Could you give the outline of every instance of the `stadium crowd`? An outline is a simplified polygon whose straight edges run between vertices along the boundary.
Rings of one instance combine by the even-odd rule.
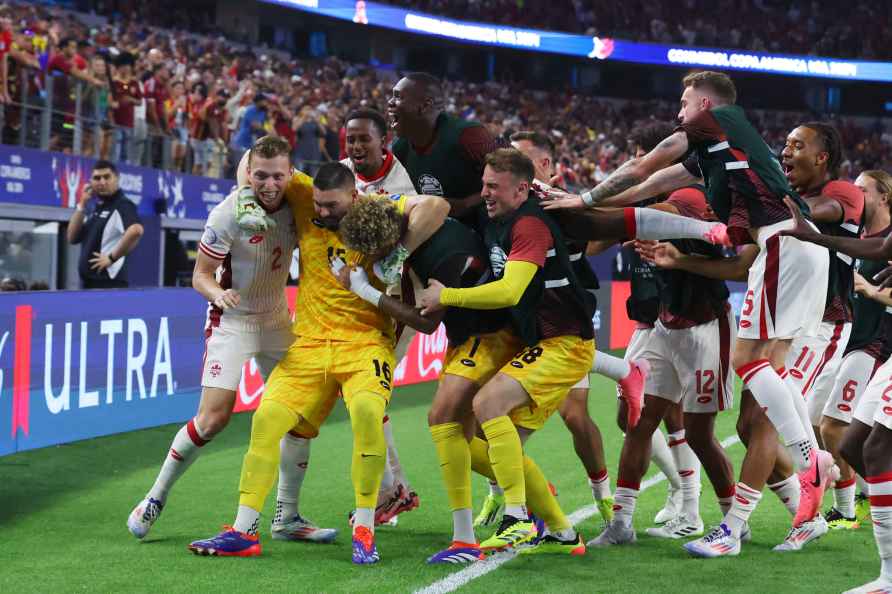
[[[865,59],[887,59],[892,57],[888,44],[884,42],[885,25],[892,16],[889,3],[861,0],[845,3],[763,0],[750,3],[737,3],[730,1],[684,0],[672,3],[612,0],[593,3],[580,0],[560,0],[556,2],[538,2],[526,0],[383,0],[388,3],[456,18],[586,34],[647,42],[809,54]],[[706,15],[732,14],[736,16],[728,29],[719,25]]]
[[[0,81],[2,101],[16,104],[26,95],[29,102],[40,103],[47,73],[54,77],[54,109],[64,112],[74,111],[76,85],[81,85],[85,129],[80,151],[90,155],[98,145],[100,157],[160,165],[160,151],[146,150],[145,138],[163,136],[172,140],[172,164],[175,169],[214,176],[231,175],[239,156],[261,135],[273,131],[289,140],[297,165],[311,171],[320,163],[341,157],[342,118],[351,107],[374,107],[383,112],[396,74],[331,58],[324,60],[297,59],[275,50],[251,50],[227,39],[147,26],[146,19],[156,18],[156,11],[142,11],[129,20],[121,20],[118,5],[104,7],[119,18],[106,24],[72,13],[28,5],[10,5],[2,10],[2,39],[9,64],[7,77]],[[517,129],[548,130],[558,145],[559,169],[568,184],[590,186],[603,178],[629,157],[626,151],[628,132],[646,119],[674,120],[678,108],[671,102],[614,100],[567,92],[545,91],[517,93],[517,83],[449,81],[446,89],[447,111],[485,123],[494,134],[505,137]],[[892,167],[892,134],[879,122],[869,129],[847,117],[836,122],[843,135],[848,161],[845,167],[851,177],[864,169]],[[802,113],[768,112],[750,114],[777,152],[792,124],[806,119]],[[72,117],[55,117],[51,150],[73,150]],[[13,106],[7,111],[3,142],[16,142],[23,119]],[[537,7],[522,7],[512,19],[538,14]],[[603,12],[621,24],[619,7]],[[93,122],[101,124],[100,141],[95,143]],[[484,10],[471,1],[469,14]],[[490,12],[480,12],[480,18],[490,18]]]

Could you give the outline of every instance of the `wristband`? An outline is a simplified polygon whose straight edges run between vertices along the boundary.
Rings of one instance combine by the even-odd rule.
[[[383,293],[374,287],[369,282],[356,287],[351,286],[351,288],[356,295],[378,308]]]
[[[590,190],[581,194],[581,198],[585,206],[590,207],[594,206],[595,203],[593,197],[592,193]]]

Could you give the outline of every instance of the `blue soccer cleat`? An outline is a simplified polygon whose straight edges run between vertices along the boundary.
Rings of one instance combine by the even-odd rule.
[[[247,557],[258,556],[262,553],[258,535],[251,535],[237,531],[232,526],[224,526],[224,531],[212,538],[194,541],[188,546],[189,550],[197,555],[208,556],[224,556]]]
[[[373,564],[381,561],[375,543],[373,533],[366,526],[357,526],[353,532],[352,545],[353,547],[352,560],[354,564]]]
[[[466,543],[454,540],[450,547],[439,552],[428,558],[427,564],[441,564],[445,563],[458,564],[462,564],[473,563],[485,559],[485,555],[477,543]]]

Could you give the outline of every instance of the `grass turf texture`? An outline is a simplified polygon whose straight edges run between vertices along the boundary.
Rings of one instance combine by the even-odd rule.
[[[186,550],[188,542],[216,534],[223,523],[232,523],[236,509],[239,471],[250,431],[250,414],[236,415],[173,489],[163,514],[144,542],[137,542],[125,528],[126,517],[152,483],[178,426],[171,425],[0,458],[0,523],[4,528],[5,545],[0,550],[0,592],[405,592],[420,589],[459,570],[456,566],[428,566],[425,557],[450,544],[451,519],[426,421],[426,416],[435,383],[398,389],[389,408],[403,467],[421,498],[421,508],[401,516],[398,528],[379,527],[376,538],[383,562],[373,567],[352,566],[347,513],[354,503],[349,477],[351,435],[344,408],[339,406],[312,446],[311,461],[301,496],[301,512],[323,526],[341,530],[335,545],[277,542],[268,535],[276,489],[269,496],[262,520],[263,556],[251,559],[196,557]],[[681,549],[681,542],[650,538],[643,532],[665,500],[665,481],[641,494],[636,512],[637,544],[605,550],[589,549],[584,557],[546,555],[516,558],[461,588],[468,592],[630,592],[839,592],[875,578],[880,568],[869,525],[853,532],[832,532],[800,553],[773,553],[771,547],[783,540],[791,517],[768,489],[751,522],[754,538],[736,559],[694,560]],[[584,471],[573,451],[570,436],[556,414],[526,448],[559,490],[559,499],[567,514],[593,502]],[[615,481],[621,438],[614,421],[615,403],[613,384],[593,374],[589,407],[604,435],[611,481]],[[707,527],[721,518],[705,473],[701,509]],[[720,415],[716,430],[720,439],[733,435],[736,410]],[[597,514],[578,526],[586,540],[598,535],[602,522]],[[474,498],[477,508],[486,490],[483,480],[475,476]],[[728,449],[737,470],[745,449],[738,443]]]

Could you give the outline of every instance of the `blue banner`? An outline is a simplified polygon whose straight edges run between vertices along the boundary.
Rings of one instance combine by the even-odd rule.
[[[95,159],[0,144],[0,202],[71,208],[75,207],[81,190],[88,183]],[[155,213],[154,202],[159,198],[164,200],[167,216],[174,218],[206,219],[210,210],[228,194],[235,182],[123,164],[118,164],[120,175],[120,187],[129,198],[138,205],[140,214],[151,215]]]
[[[202,326],[207,303],[192,289],[164,289],[112,291],[5,293],[0,296],[0,455],[94,437],[182,421],[196,414],[200,390],[200,371],[204,348]]]
[[[892,82],[892,63],[834,59],[802,55],[775,54],[749,51],[640,43],[623,40],[456,20],[362,0],[262,0],[267,2],[365,25],[374,25],[407,32],[449,38],[464,42],[553,53],[604,60],[608,59],[645,64],[687,66],[848,80]]]

